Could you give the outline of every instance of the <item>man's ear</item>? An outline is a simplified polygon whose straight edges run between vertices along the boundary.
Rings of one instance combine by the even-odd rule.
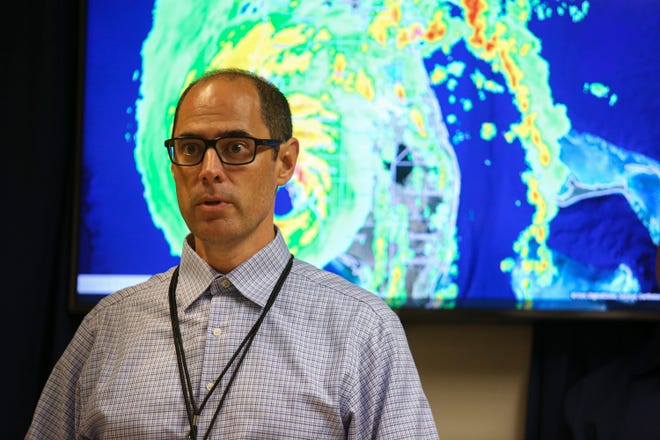
[[[292,137],[280,146],[277,161],[277,182],[278,186],[282,186],[290,180],[294,173],[299,153],[299,143],[297,138]]]

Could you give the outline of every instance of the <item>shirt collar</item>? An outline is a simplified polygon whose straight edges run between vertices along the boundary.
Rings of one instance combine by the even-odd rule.
[[[278,227],[276,229],[276,236],[272,241],[250,258],[225,275],[219,273],[204,261],[195,251],[193,247],[194,240],[192,234],[188,235],[184,241],[180,265],[177,289],[177,301],[182,309],[185,310],[204,294],[216,278],[225,276],[243,296],[261,307],[265,305],[280,275],[287,264],[290,253]]]

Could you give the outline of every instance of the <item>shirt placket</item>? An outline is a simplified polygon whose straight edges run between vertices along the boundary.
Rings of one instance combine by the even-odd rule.
[[[230,300],[229,295],[231,289],[233,289],[231,282],[225,277],[220,277],[213,282],[210,288],[211,298],[211,303],[205,343],[205,347],[201,378],[199,386],[199,405],[212,389],[219,375],[231,357],[232,353],[229,342],[230,334],[230,316],[226,311]],[[224,390],[230,370],[213,392],[200,417],[200,430],[206,429],[207,424],[215,411],[218,400]]]

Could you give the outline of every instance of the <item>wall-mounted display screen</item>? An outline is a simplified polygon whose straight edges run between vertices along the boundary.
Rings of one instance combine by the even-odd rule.
[[[181,91],[194,78],[215,67],[237,67],[256,72],[280,87],[290,100],[296,136],[302,149],[296,174],[277,194],[276,221],[295,255],[361,285],[397,309],[557,311],[563,312],[660,311],[660,292],[655,276],[656,247],[660,244],[660,58],[660,6],[651,0],[545,1],[540,0],[370,1],[114,1],[85,1],[80,190],[76,230],[73,306],[85,308],[103,296],[177,264],[187,228],[180,216],[164,140],[170,136],[174,109]]]

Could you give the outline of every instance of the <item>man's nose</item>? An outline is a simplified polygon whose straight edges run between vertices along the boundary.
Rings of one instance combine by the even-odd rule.
[[[220,159],[218,154],[215,149],[211,147],[206,150],[201,164],[200,179],[207,182],[214,182],[223,180],[225,176],[225,170],[224,165]]]

